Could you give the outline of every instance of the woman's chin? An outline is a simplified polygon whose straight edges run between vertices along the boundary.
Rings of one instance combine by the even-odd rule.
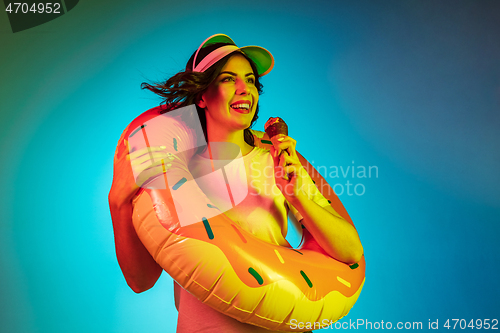
[[[248,123],[244,123],[240,124],[237,126],[237,130],[244,130],[249,128],[251,124],[249,121]]]
[[[250,127],[254,115],[253,113],[251,114],[245,114],[241,115],[235,119],[235,124],[237,124],[238,129],[240,129],[242,130],[247,128]]]

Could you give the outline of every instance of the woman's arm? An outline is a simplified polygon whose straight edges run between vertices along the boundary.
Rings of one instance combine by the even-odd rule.
[[[117,259],[123,274],[128,284],[134,292],[139,293],[150,289],[158,279],[163,269],[156,263],[140,240],[133,226],[132,219],[132,200],[139,188],[135,179],[132,169],[134,167],[137,174],[142,174],[141,178],[147,179],[150,176],[161,172],[158,166],[147,162],[147,158],[142,158],[146,153],[149,155],[150,150],[154,150],[155,157],[165,157],[160,151],[162,147],[150,148],[147,152],[139,151],[129,154],[126,140],[122,140],[117,149],[114,161],[114,172],[113,183],[108,196],[115,238],[115,246]],[[148,172],[143,172],[145,168]]]
[[[270,149],[275,161],[275,177],[276,183],[289,203],[293,205],[303,217],[302,223],[315,239],[320,246],[331,256],[343,262],[350,263],[358,262],[361,258],[363,253],[363,249],[359,237],[355,228],[343,218],[330,206],[322,207],[309,198],[306,187],[313,184],[308,184],[307,180],[308,176],[307,173],[300,163],[299,159],[295,150],[296,141],[291,138],[283,135],[280,139],[273,139],[274,146]]]
[[[315,239],[322,248],[331,256],[343,262],[351,264],[359,261],[363,253],[363,249],[358,234],[354,227],[343,218],[330,206],[322,207],[310,199],[306,193],[300,190],[297,194],[286,197],[289,202],[298,210],[303,217],[302,223]],[[305,172],[304,168],[300,169]]]
[[[112,200],[112,190],[109,197],[110,199],[110,208],[115,238],[115,244],[117,259],[127,283],[134,292],[139,293],[147,290],[154,286],[162,272],[162,268],[155,262],[138,237],[132,223],[132,204],[126,204],[121,206]]]

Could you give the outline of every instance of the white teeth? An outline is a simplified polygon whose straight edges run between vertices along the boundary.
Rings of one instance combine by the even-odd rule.
[[[232,108],[237,109],[244,109],[248,110],[250,108],[250,104],[242,103],[240,104],[235,104],[231,105]]]

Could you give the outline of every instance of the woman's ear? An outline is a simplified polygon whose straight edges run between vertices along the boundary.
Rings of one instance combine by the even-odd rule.
[[[198,106],[203,109],[207,108],[206,107],[206,101],[205,103],[204,98],[202,94],[198,99],[197,106]]]

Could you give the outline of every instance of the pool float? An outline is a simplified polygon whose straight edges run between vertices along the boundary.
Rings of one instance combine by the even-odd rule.
[[[365,277],[365,263],[364,256],[357,264],[347,265],[328,256],[306,229],[303,229],[303,245],[297,249],[282,247],[265,242],[245,231],[223,214],[223,210],[208,199],[198,186],[188,168],[189,160],[206,142],[200,127],[195,124],[184,128],[178,125],[195,117],[195,107],[181,114],[176,110],[162,114],[162,106],[144,113],[133,121],[125,131],[121,140],[132,150],[145,146],[163,145],[177,156],[168,172],[150,181],[139,190],[133,201],[133,224],[139,237],[157,263],[180,285],[204,303],[225,314],[240,321],[273,330],[286,331],[297,331],[295,323],[317,323],[324,328],[346,315],[355,303],[361,291]],[[298,153],[300,161],[320,191],[340,215],[352,225],[351,219],[333,190],[319,173]],[[252,130],[255,145],[268,150],[273,145],[267,133]],[[224,167],[216,167],[212,164],[212,172],[208,176],[225,179]],[[237,202],[237,193],[230,202]],[[229,184],[226,189],[231,192]]]

